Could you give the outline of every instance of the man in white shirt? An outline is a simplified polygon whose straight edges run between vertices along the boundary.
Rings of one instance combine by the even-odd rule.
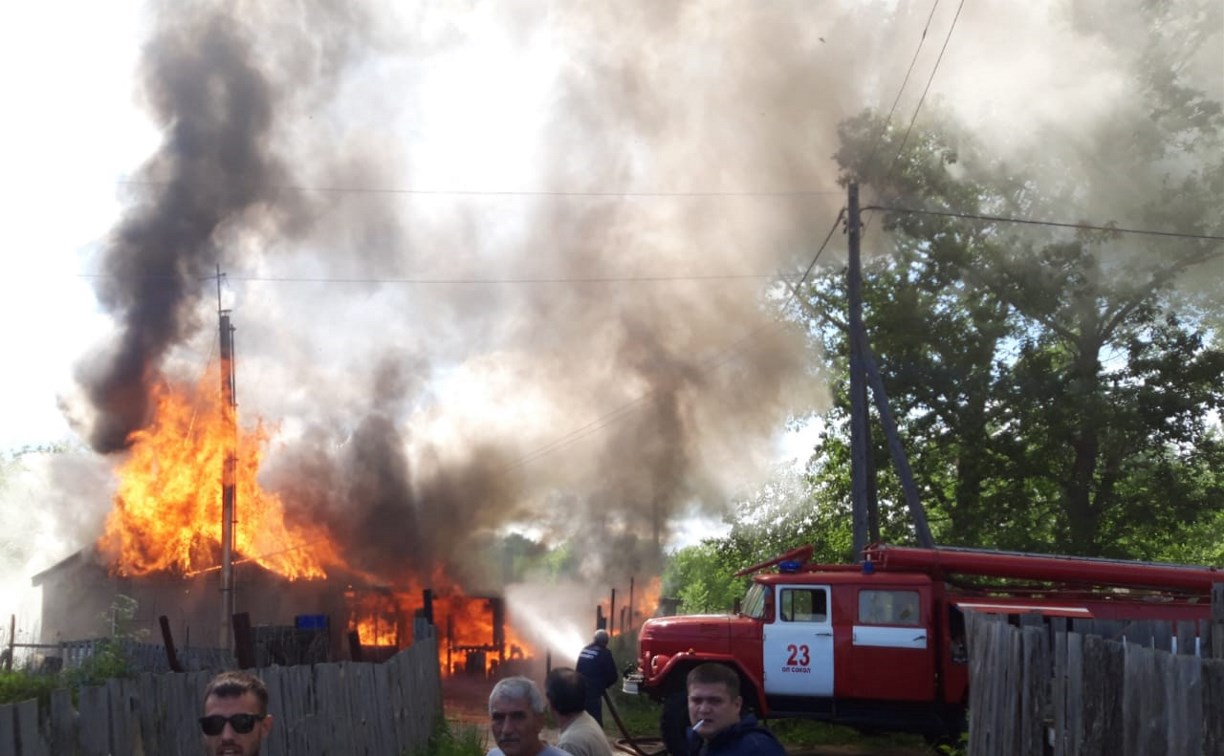
[[[614,756],[602,726],[586,711],[586,685],[584,677],[572,668],[556,668],[549,673],[545,682],[545,693],[560,731],[557,747],[575,756]]]

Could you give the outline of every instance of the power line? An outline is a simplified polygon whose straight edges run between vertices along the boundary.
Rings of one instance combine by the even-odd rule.
[[[518,284],[651,283],[713,281],[760,280],[775,278],[776,274],[753,273],[733,274],[721,274],[615,276],[512,278],[434,278],[344,277],[249,276],[229,274],[228,278],[233,281],[277,283],[390,284],[421,285],[511,285]],[[146,276],[119,276],[102,273],[77,273],[76,277],[90,279],[117,279],[178,280],[177,276],[150,274]]]
[[[844,194],[842,190],[797,189],[793,190],[690,191],[625,191],[609,190],[587,191],[545,190],[493,190],[427,189],[384,187],[340,187],[273,184],[264,188],[271,190],[341,194],[455,196],[589,198],[731,198],[742,197],[777,198],[839,195]],[[122,179],[117,181],[119,185],[160,187],[176,183],[171,181]]]
[[[929,76],[925,88],[913,113],[911,119],[889,172],[890,177],[893,168],[905,148],[919,113],[924,103],[947,48],[966,0],[961,0],[949,28],[942,47]]]
[[[886,131],[917,62],[921,50],[924,44],[940,0],[934,1],[924,27],[920,39],[903,80],[887,116],[877,132],[867,158],[866,165],[871,165],[880,141]],[[918,111],[922,104],[920,100],[902,143],[902,150],[907,141]],[[884,182],[886,184],[891,177],[901,151],[900,149],[891,163]],[[869,216],[863,225],[864,233],[871,220]],[[928,90],[934,75],[934,68],[928,80]],[[925,99],[925,89],[921,99]],[[948,42],[945,38],[945,47]]]
[[[1098,225],[1069,223],[1022,218],[908,208],[874,205],[863,208],[888,212],[925,215],[986,221],[1045,226],[1081,230],[1111,232],[1129,234],[1216,241],[1224,241],[1224,236],[1216,235],[1129,228],[1108,225],[1104,226]]]
[[[876,134],[868,154],[867,164],[870,164],[871,160],[890,121],[895,112],[913,71],[926,38],[935,12],[941,0],[935,0],[922,31],[920,39],[905,75],[887,115]]]
[[[497,279],[433,278],[336,278],[233,276],[238,280],[258,282],[293,283],[382,283],[405,284],[544,284],[597,283],[642,283],[765,279],[772,278],[774,274],[705,274],[701,275],[653,276],[636,276],[616,277],[612,276],[517,278]]]

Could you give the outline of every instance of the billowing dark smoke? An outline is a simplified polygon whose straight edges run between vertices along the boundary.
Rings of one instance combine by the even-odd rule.
[[[481,58],[479,30],[491,24],[508,34],[511,60],[526,59],[535,34],[550,33],[582,55],[556,78],[556,115],[529,149],[541,151],[510,186],[590,191],[774,189],[828,182],[821,173],[774,152],[768,141],[733,158],[741,167],[763,158],[786,169],[751,173],[748,185],[721,183],[726,166],[686,166],[683,125],[674,121],[666,70],[639,61],[636,42],[653,45],[685,19],[638,5],[603,20],[560,8],[543,27],[516,13],[482,8],[420,16],[398,49],[411,61],[408,74],[394,74],[403,58],[366,59],[375,44],[369,20],[304,4],[305,20],[264,8],[208,2],[160,9],[145,53],[143,93],[166,138],[135,181],[133,204],[102,256],[99,298],[118,323],[116,341],[80,367],[80,378],[95,413],[88,435],[97,451],[116,451],[148,420],[150,387],[176,369],[174,353],[212,339],[210,276],[220,264],[235,279],[281,254],[285,270],[304,277],[360,279],[345,289],[301,287],[269,298],[231,282],[238,333],[241,410],[284,419],[293,429],[270,460],[269,481],[299,515],[326,523],[354,568],[384,575],[445,565],[453,575],[470,568],[462,550],[475,538],[515,521],[590,545],[586,568],[596,574],[654,569],[672,518],[695,500],[723,501],[727,487],[756,470],[783,418],[809,408],[818,388],[807,383],[802,339],[773,322],[761,286],[787,257],[750,239],[758,230],[775,235],[775,244],[802,250],[810,224],[789,225],[790,199],[759,206],[752,196],[728,206],[699,198],[661,203],[612,198],[557,203],[516,199],[514,208],[461,204],[442,209],[388,205],[365,190],[412,183],[391,165],[404,136],[378,122],[382,114],[418,121],[413,105],[430,79],[413,68],[446,77],[448,55]],[[396,276],[573,279],[575,283],[397,290],[376,280]],[[738,41],[763,50],[785,26],[781,15],[763,14]],[[632,169],[631,145],[641,141],[662,149],[657,170]],[[792,34],[794,65],[815,51],[815,35]],[[715,106],[729,105],[753,84],[742,81],[718,96]],[[477,79],[478,93],[455,89],[453,101],[496,94]],[[606,24],[625,25],[627,33],[605,41],[595,32]],[[643,230],[658,223],[681,229],[653,241]],[[707,222],[715,214],[741,226],[730,233]],[[642,276],[643,283],[580,283]],[[494,55],[482,61],[491,76],[501,64]],[[738,274],[706,283],[706,271]],[[789,96],[789,84],[766,98]]]
[[[224,257],[220,241],[227,224],[242,223],[244,214],[258,212],[274,188],[288,182],[285,168],[273,155],[270,135],[276,101],[275,86],[256,65],[252,41],[232,19],[216,13],[188,9],[163,16],[144,54],[144,91],[149,105],[166,134],[159,152],[140,170],[135,207],[115,231],[102,259],[98,299],[118,322],[117,342],[82,367],[79,376],[98,415],[88,437],[95,450],[108,453],[124,447],[129,434],[148,420],[150,387],[158,378],[165,353],[200,327],[195,306],[207,290],[202,284]]]

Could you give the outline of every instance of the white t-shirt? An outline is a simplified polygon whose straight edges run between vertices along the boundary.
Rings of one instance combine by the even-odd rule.
[[[553,746],[545,745],[544,749],[539,752],[538,756],[570,756],[569,754]],[[487,756],[506,756],[501,749],[496,747],[488,752]]]
[[[560,732],[557,747],[575,756],[614,756],[607,738],[602,728],[594,718],[586,711],[582,711],[567,727]]]

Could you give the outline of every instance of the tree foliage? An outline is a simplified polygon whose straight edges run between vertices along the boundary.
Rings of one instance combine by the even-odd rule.
[[[675,552],[667,562],[662,578],[662,594],[680,599],[682,611],[686,613],[726,613],[732,609],[737,599],[741,598],[746,588],[746,579],[732,577],[734,570],[721,559],[717,548],[710,540],[700,544],[686,547]]]
[[[1218,291],[1179,285],[1222,258],[1220,241],[1044,227],[957,217],[968,215],[1064,219],[1081,208],[1107,206],[1122,215],[1114,227],[1152,227],[1203,235],[1220,234],[1224,199],[1224,120],[1220,105],[1180,80],[1137,64],[1134,76],[1146,111],[1133,121],[1103,124],[1083,162],[1067,167],[1041,163],[1009,165],[951,119],[935,112],[912,131],[894,128],[872,111],[848,121],[841,127],[843,182],[856,181],[883,206],[941,213],[889,212],[882,219],[889,243],[865,268],[864,307],[868,331],[937,539],[945,543],[1091,554],[1218,561],[1224,552],[1215,529],[1224,508],[1224,441],[1215,420],[1224,401],[1224,358],[1215,329]],[[810,470],[813,496],[823,512],[843,510],[849,494],[846,382],[843,378]],[[826,354],[844,370],[847,357],[845,272],[837,269],[816,278],[803,289],[796,315],[809,321]],[[887,538],[895,540],[908,523],[879,431],[872,450]],[[1093,203],[1110,189],[1089,167],[1107,158],[1137,183],[1124,197]],[[1154,46],[1137,59],[1150,62],[1168,47]]]

